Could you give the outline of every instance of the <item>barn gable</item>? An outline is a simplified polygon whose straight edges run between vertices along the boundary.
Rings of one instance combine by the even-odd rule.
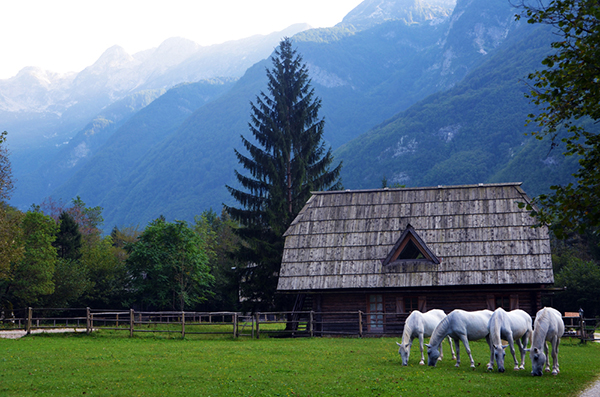
[[[431,250],[427,246],[416,232],[413,227],[409,224],[396,243],[383,263],[384,267],[398,262],[407,261],[416,261],[429,262],[433,264],[440,264],[439,260]]]
[[[535,222],[525,209],[519,208],[518,202],[531,202],[518,183],[413,188],[326,192],[315,192],[285,234],[286,240],[278,286],[278,292],[289,293],[350,291],[397,288],[456,287],[503,285],[545,285],[553,283],[548,228],[532,228]]]

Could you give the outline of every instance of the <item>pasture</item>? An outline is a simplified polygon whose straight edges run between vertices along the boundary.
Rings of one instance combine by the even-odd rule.
[[[35,335],[16,340],[0,339],[0,396],[58,395],[63,396],[195,396],[454,396],[458,395],[487,396],[575,396],[600,375],[600,344],[591,343],[582,346],[577,339],[563,338],[559,356],[561,373],[557,376],[531,377],[531,363],[527,355],[526,371],[488,372],[489,349],[484,341],[471,342],[476,368],[471,370],[467,359],[458,369],[447,357],[434,368],[418,365],[418,344],[413,344],[409,365],[403,368],[394,338],[239,339],[226,338],[202,339],[181,339],[176,337],[151,334],[129,338],[120,333],[101,331],[90,334]]]

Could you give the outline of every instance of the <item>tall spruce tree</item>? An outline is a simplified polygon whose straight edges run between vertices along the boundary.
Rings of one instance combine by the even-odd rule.
[[[245,175],[236,171],[236,176],[244,191],[228,186],[226,187],[243,208],[225,207],[230,216],[242,226],[236,231],[245,243],[236,253],[237,259],[246,266],[241,271],[241,292],[253,309],[281,307],[284,300],[275,299],[275,294],[284,245],[284,233],[309,198],[312,191],[341,189],[340,177],[341,163],[332,169],[333,157],[330,149],[323,143],[324,121],[318,114],[322,101],[315,97],[306,66],[288,38],[283,38],[272,57],[273,69],[267,69],[268,85],[268,94],[262,92],[251,105],[250,131],[254,137],[253,142],[241,136],[248,155],[235,151],[238,161],[250,174]]]
[[[78,225],[72,216],[64,210],[59,217],[59,230],[55,241],[54,241],[53,245],[57,250],[58,257],[70,260],[77,260],[81,258],[82,236]]]

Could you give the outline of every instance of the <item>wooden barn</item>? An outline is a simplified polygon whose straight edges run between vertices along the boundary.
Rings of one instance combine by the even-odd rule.
[[[322,315],[322,330],[356,331],[357,323],[331,320],[341,312],[364,311],[366,333],[397,333],[402,329],[404,320],[411,310],[444,309],[447,313],[457,308],[469,310],[504,308],[508,310],[519,308],[533,314],[541,307],[541,295],[554,283],[548,230],[544,227],[532,228],[535,220],[517,204],[531,202],[518,183],[323,192],[314,193],[285,234],[285,246],[278,284],[278,293],[299,294],[301,304],[295,310],[312,310]],[[332,313],[328,321],[326,313]]]

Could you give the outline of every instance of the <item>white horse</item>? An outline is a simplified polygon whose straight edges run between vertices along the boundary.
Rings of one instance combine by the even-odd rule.
[[[424,349],[423,347],[424,337],[430,337],[435,328],[446,316],[445,311],[438,309],[433,309],[424,313],[417,310],[412,311],[406,320],[404,327],[402,338],[402,343],[396,342],[399,347],[399,351],[402,361],[402,365],[407,366],[412,345],[414,339],[418,337],[421,354],[421,358],[420,365],[424,365]],[[448,337],[453,359],[456,357],[451,339]],[[443,351],[441,351],[440,360],[443,358]]]
[[[488,325],[489,335],[490,361],[487,367],[488,370],[493,370],[494,360],[496,361],[499,372],[505,372],[504,364],[505,350],[509,346],[515,363],[514,370],[524,369],[524,361],[526,353],[527,344],[532,332],[532,320],[530,316],[522,310],[516,309],[507,313],[504,309],[499,308],[494,311]],[[514,342],[516,339],[521,355],[521,364],[519,367],[519,362],[515,354]],[[509,344],[502,346],[502,340],[506,340]]]
[[[462,341],[469,356],[471,363],[471,367],[475,367],[468,340],[477,340],[488,337],[488,324],[493,312],[489,310],[485,310],[470,312],[458,309],[456,309],[449,314],[446,318],[441,321],[435,329],[430,339],[430,343],[426,345],[428,349],[428,366],[435,366],[438,358],[440,354],[439,349],[441,343],[446,336],[450,336],[454,341],[456,345],[456,354],[457,360],[455,366],[460,366],[460,341]]]
[[[560,339],[564,332],[564,324],[561,313],[551,307],[546,307],[537,312],[535,320],[533,333],[530,351],[530,356],[532,364],[532,370],[531,374],[534,376],[542,376],[542,367],[546,364],[546,371],[550,371],[547,341],[551,342],[551,352],[553,363],[552,374],[556,376],[559,372],[558,355],[558,350]]]

